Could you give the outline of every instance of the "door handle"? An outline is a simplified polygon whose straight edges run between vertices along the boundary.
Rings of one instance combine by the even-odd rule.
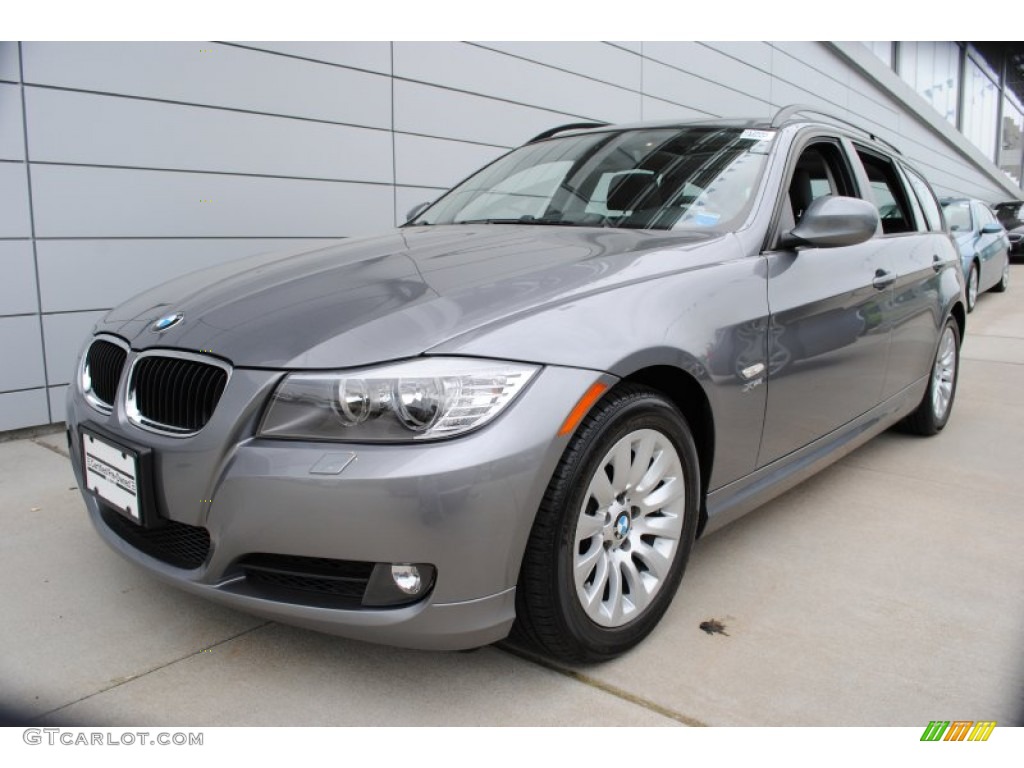
[[[943,268],[943,263],[938,255],[933,255],[932,269],[936,272],[940,272]]]
[[[879,290],[883,290],[892,285],[896,279],[891,272],[881,269],[877,269],[872,283],[875,288]]]

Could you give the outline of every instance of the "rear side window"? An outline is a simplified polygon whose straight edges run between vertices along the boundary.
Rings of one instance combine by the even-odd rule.
[[[893,163],[887,159],[857,147],[857,153],[867,174],[874,203],[878,209],[884,234],[895,234],[913,232],[917,230],[909,200],[909,196]]]
[[[911,169],[904,167],[912,188],[923,210],[928,229],[932,231],[943,231],[944,227],[941,210],[932,190],[925,180],[917,173]]]
[[[908,190],[908,200],[911,206],[916,224],[917,231],[924,232],[928,230],[925,220],[923,211],[917,196],[910,185],[907,177],[903,170],[902,166],[898,166],[901,180],[904,188]]]

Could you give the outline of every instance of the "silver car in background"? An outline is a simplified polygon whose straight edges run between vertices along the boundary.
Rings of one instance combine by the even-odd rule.
[[[987,205],[979,200],[960,198],[949,198],[941,201],[945,218],[959,250],[966,283],[967,311],[971,312],[975,307],[979,294],[990,290],[997,293],[1005,292],[1009,288],[1011,242],[1005,229]]]
[[[554,658],[596,662],[625,652],[652,631],[676,593],[694,540],[774,497],[894,424],[925,435],[940,432],[951,414],[966,312],[959,258],[928,183],[888,145],[856,127],[794,107],[766,120],[572,126],[547,132],[491,164],[418,213],[400,231],[305,253],[260,256],[186,276],[149,291],[106,314],[83,350],[66,411],[72,463],[98,535],[119,553],[172,584],[242,610],[343,636],[425,649],[471,649],[513,634]]]

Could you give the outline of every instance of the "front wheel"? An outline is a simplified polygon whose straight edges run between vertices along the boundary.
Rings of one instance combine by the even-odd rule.
[[[553,476],[537,516],[523,560],[517,592],[516,635],[556,658],[571,662],[590,662],[611,659],[636,645],[653,630],[671,602],[686,565],[696,532],[700,494],[699,466],[694,441],[682,413],[660,393],[644,387],[624,385],[613,390],[592,409],[571,440]]]
[[[959,354],[960,340],[959,327],[953,318],[948,318],[940,338],[933,364],[927,390],[918,408],[901,423],[908,432],[927,436],[934,435],[943,429],[950,416],[956,391],[959,369]]]

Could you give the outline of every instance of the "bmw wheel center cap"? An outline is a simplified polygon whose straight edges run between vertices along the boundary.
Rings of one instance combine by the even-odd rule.
[[[163,332],[178,324],[184,317],[182,312],[175,313],[166,315],[156,320],[151,326],[151,330],[155,332]]]

